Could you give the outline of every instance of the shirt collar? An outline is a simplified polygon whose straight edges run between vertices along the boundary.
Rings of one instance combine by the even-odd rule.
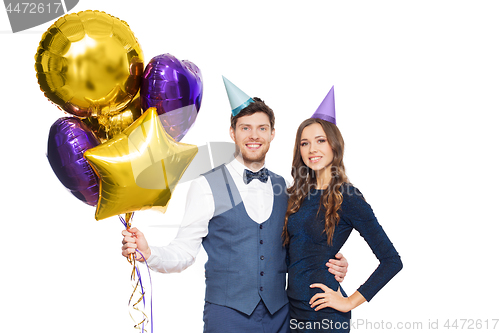
[[[243,164],[235,158],[227,165],[230,166],[231,166],[243,180],[244,171],[245,169],[249,169],[251,171],[252,171]],[[266,167],[265,163],[259,170],[253,171],[256,172],[257,172]]]

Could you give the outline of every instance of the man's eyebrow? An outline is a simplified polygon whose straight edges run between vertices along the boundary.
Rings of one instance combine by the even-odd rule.
[[[256,127],[260,127],[264,126],[269,127],[271,126],[268,124],[259,124],[261,125],[256,125]],[[240,124],[237,126],[252,126],[252,124]]]

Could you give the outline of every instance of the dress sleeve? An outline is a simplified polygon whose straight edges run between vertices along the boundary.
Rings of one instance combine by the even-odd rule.
[[[369,302],[376,293],[380,290],[402,269],[402,262],[398,253],[380,224],[378,222],[370,206],[365,200],[361,193],[354,187],[350,187],[343,193],[342,214],[342,218],[355,229],[358,231],[368,244],[379,261],[379,265],[364,284],[357,289],[364,297]]]

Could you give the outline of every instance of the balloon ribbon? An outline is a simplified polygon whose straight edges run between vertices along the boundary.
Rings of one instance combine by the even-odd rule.
[[[143,333],[148,331],[143,327],[148,324],[149,320],[145,312],[138,307],[142,300],[143,304],[143,308],[145,308],[145,292],[143,286],[142,279],[138,265],[136,265],[136,253],[131,253],[127,258],[128,262],[132,265],[131,282],[132,280],[133,291],[129,299],[128,307],[132,306],[132,309],[141,313],[142,315],[142,320],[138,322],[136,320],[132,314],[131,310],[129,308],[129,314],[132,319],[135,323],[134,328],[138,329],[142,329]],[[131,228],[131,221],[133,216],[133,212],[131,213],[126,213],[124,218],[120,214],[119,216],[120,220],[128,230]],[[150,270],[144,257],[142,253],[136,248],[136,252],[140,255],[142,259],[147,265],[151,288],[151,294],[152,292],[152,284]],[[152,301],[152,294],[150,298],[151,300],[151,333],[153,333],[153,324]],[[137,300],[133,301],[134,297],[137,293],[139,294]],[[140,285],[140,291],[138,290]]]

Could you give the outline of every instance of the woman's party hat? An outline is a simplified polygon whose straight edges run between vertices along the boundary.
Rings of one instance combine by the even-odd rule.
[[[331,122],[331,123],[336,124],[335,104],[334,95],[334,88],[333,85],[329,92],[315,112],[311,117],[312,118],[316,118]]]

